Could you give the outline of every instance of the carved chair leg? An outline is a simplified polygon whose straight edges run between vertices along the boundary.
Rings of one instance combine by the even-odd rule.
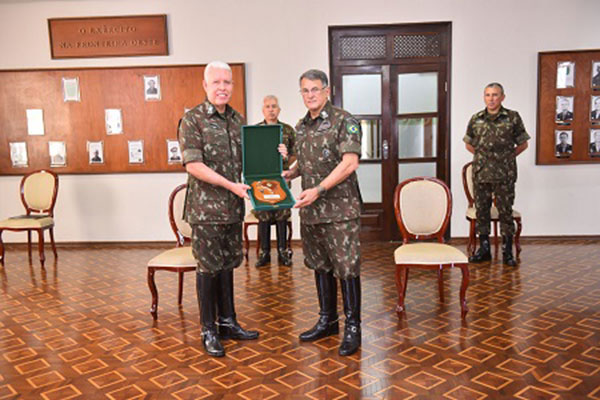
[[[29,229],[27,232],[28,251],[28,253],[30,261],[32,257],[31,240],[31,232]]]
[[[445,302],[444,294],[443,279],[443,268],[444,267],[440,266],[437,272],[438,278],[438,284],[439,298],[441,303]]]
[[[152,297],[152,302],[150,312],[154,320],[157,320],[158,294],[155,282],[154,276],[156,271],[154,267],[148,267],[147,276],[147,281]]]
[[[38,229],[40,230],[37,230],[38,236],[38,248],[40,260],[40,262],[43,268],[45,262],[44,245],[44,233],[42,229]]]
[[[521,252],[520,237],[522,229],[522,223],[521,218],[515,218],[515,220],[517,227],[515,235],[515,239],[514,241],[516,249],[516,257],[519,258]]]
[[[184,273],[183,271],[179,271],[178,274],[178,305],[182,306],[181,305],[182,303],[183,289]]]
[[[469,237],[467,248],[467,252],[469,256],[470,256],[474,255],[476,247],[476,221],[473,219],[470,220]]]
[[[0,263],[4,265],[5,248],[2,240],[2,236],[3,230],[0,230]]]
[[[243,229],[244,249],[244,255],[246,259],[247,260],[248,260],[249,244],[248,230],[249,224],[245,223],[243,225]]]
[[[459,297],[461,306],[461,318],[465,318],[468,311],[466,300],[466,291],[468,287],[470,280],[470,275],[468,265],[461,265],[462,276],[462,280]]]
[[[396,311],[400,317],[401,313],[405,311],[405,306],[404,301],[406,293],[407,282],[408,276],[408,269],[405,267],[400,265],[396,265],[396,283],[398,294],[398,301]]]
[[[49,231],[49,233],[51,241],[52,249],[54,254],[55,260],[57,257],[57,253],[56,248],[53,231],[53,228],[50,228]]]

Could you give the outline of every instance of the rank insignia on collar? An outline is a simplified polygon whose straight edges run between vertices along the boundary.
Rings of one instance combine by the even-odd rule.
[[[211,105],[213,104],[209,104],[207,108],[207,113],[209,114],[213,114],[214,112],[214,107]]]
[[[320,114],[321,118],[325,119],[328,118],[328,113],[324,110],[322,110]]]

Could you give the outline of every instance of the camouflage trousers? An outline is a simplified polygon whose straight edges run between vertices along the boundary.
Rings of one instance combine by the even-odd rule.
[[[360,276],[360,219],[353,220],[311,225],[301,224],[301,232],[305,265],[309,268],[317,271],[326,272],[332,271],[336,277],[343,280]]]
[[[494,195],[496,201],[496,205],[499,215],[499,220],[501,227],[501,232],[503,236],[513,236],[515,232],[512,207],[514,202],[515,194],[515,183],[511,181],[505,182],[496,182],[492,183],[486,182],[478,182],[474,181],[473,184],[474,197],[476,210],[476,230],[479,235],[490,235],[491,208]]]
[[[237,267],[241,264],[243,256],[242,249],[242,222],[231,224],[196,224],[192,225],[192,249],[193,255],[197,262],[197,272],[213,274],[225,270],[229,270]]]
[[[278,210],[266,211],[261,211],[251,210],[252,214],[256,216],[257,219],[261,222],[265,222],[274,223],[278,221],[287,221],[291,216],[291,209],[282,209]]]

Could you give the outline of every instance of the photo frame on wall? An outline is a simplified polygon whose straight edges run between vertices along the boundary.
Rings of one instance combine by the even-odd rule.
[[[568,157],[572,154],[573,150],[572,145],[573,143],[572,130],[555,130],[555,143],[556,141],[555,153],[557,157]]]
[[[571,61],[562,61],[557,63],[557,72],[556,87],[557,89],[570,88],[574,87],[575,77],[575,63]]]
[[[115,135],[123,133],[123,129],[122,114],[121,109],[105,109],[105,119],[106,131],[107,135]]]
[[[149,75],[143,77],[144,83],[144,95],[145,101],[161,101],[161,96],[160,75]]]
[[[182,157],[179,143],[177,140],[173,140],[167,139],[167,159],[169,164],[181,164],[182,162]]]
[[[65,167],[67,164],[66,143],[61,141],[49,141],[48,145],[50,160],[50,167]]]
[[[573,107],[574,100],[574,96],[556,96],[556,119],[557,123],[564,124],[569,124],[573,120],[573,116],[574,106]]]
[[[600,129],[590,129],[589,148],[589,152],[592,157],[600,157]]]
[[[63,102],[80,102],[81,100],[80,96],[79,81],[78,77],[69,78],[67,77],[62,77],[63,95]]]
[[[591,83],[592,88],[596,88],[600,89],[600,61],[592,61]]]
[[[590,109],[591,110],[590,115],[590,120],[593,122],[600,123],[600,95],[594,96],[595,95],[591,96]]]
[[[87,143],[89,164],[104,164],[104,156],[103,141],[88,141]]]
[[[10,148],[10,155],[12,167],[18,168],[21,167],[28,167],[28,158],[27,147],[26,142],[10,142],[9,146]]]
[[[144,144],[143,140],[134,140],[132,141],[128,141],[128,155],[130,164],[144,164]]]

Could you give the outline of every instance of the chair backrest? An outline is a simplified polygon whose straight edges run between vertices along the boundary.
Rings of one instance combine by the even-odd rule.
[[[472,170],[472,162],[468,162],[470,163],[465,164],[462,170],[462,176],[463,186],[468,202],[468,207],[472,207],[474,204],[473,185]]]
[[[397,224],[403,237],[403,242],[407,243],[410,239],[435,239],[443,243],[443,236],[448,226],[452,208],[452,199],[450,191],[446,184],[437,178],[425,177],[418,177],[406,180],[397,185],[394,195],[394,205]]]
[[[183,213],[187,189],[187,184],[181,184],[174,189],[169,198],[169,219],[171,227],[177,239],[177,246],[179,247],[191,241],[192,230],[190,225],[183,219]]]
[[[53,211],[56,201],[59,183],[58,175],[52,171],[46,170],[37,170],[26,175],[22,178],[20,188],[21,200],[28,214],[33,213],[44,213],[53,216]]]

